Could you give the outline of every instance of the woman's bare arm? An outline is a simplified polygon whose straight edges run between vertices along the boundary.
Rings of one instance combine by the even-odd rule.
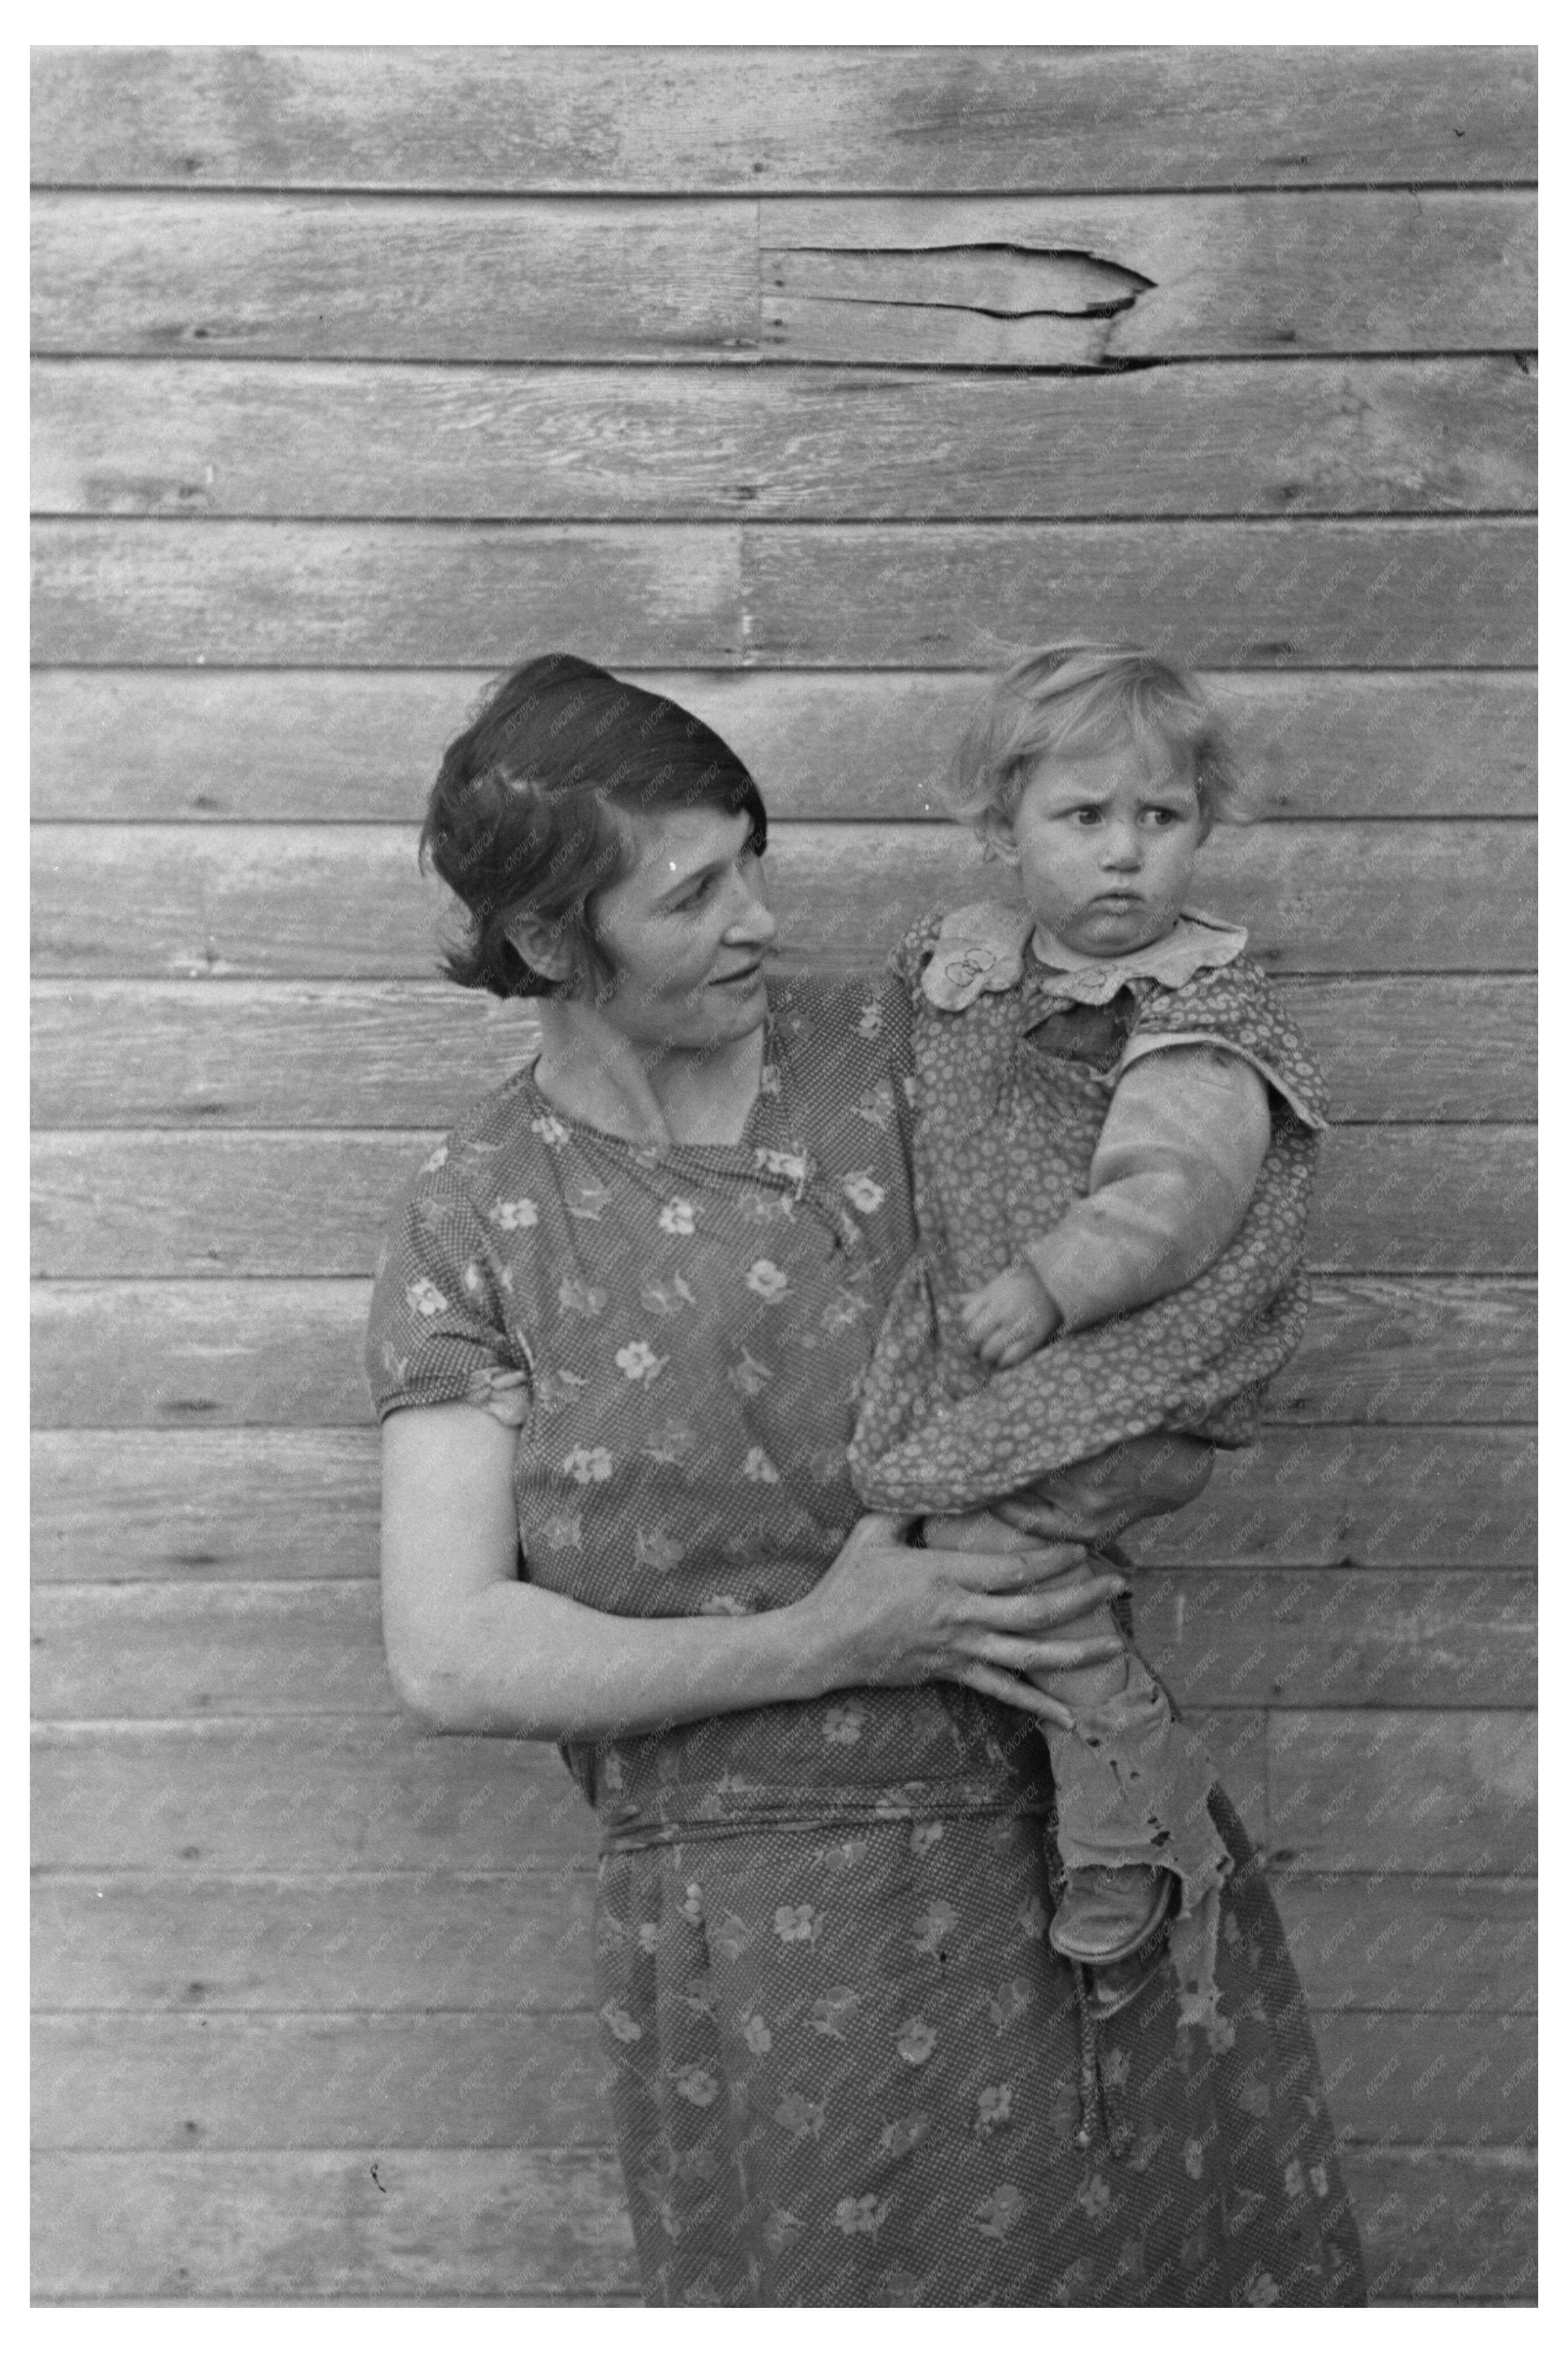
[[[1078,1665],[1115,1653],[1115,1641],[1059,1638],[1056,1632],[1122,1588],[1113,1576],[1052,1591],[1051,1580],[1081,1556],[1069,1546],[994,1558],[904,1549],[893,1520],[863,1519],[814,1592],[787,1608],[737,1618],[618,1618],[519,1580],[511,1472],[517,1434],[483,1409],[459,1404],[405,1409],[389,1417],[384,1430],[383,1619],[391,1674],[402,1700],[432,1728],[562,1740],[629,1735],[773,1702],[807,1699],[855,1684],[955,1680],[1055,1722],[1071,1718],[1025,1679],[1031,1672]]]

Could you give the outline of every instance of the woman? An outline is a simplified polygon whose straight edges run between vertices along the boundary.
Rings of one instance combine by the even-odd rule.
[[[1125,1583],[1062,1542],[1024,1556],[947,1554],[905,1546],[900,1522],[859,1517],[845,1460],[858,1379],[911,1239],[903,992],[880,981],[763,983],[774,926],[760,888],[766,815],[742,764],[692,716],[563,655],[516,670],[447,753],[424,841],[470,916],[454,978],[542,1000],[540,1058],[476,1107],[419,1174],[394,1224],[377,1287],[366,1360],[384,1426],[384,1573],[387,1655],[400,1695],[431,1726],[559,1740],[601,1823],[597,1983],[617,2131],[647,2299],[671,2305],[1360,2303],[1361,2267],[1294,1973],[1246,1839],[1220,1791],[1210,1803],[1238,1868],[1226,1887],[1217,2029],[1182,2027],[1168,1971],[1103,2031],[1047,1943],[1049,1760],[1033,1723],[1063,1713],[1026,1675],[1104,1657],[1113,1645],[1063,1630]],[[1108,1526],[1185,1498],[1206,1466],[1128,1456],[1104,1478]]]

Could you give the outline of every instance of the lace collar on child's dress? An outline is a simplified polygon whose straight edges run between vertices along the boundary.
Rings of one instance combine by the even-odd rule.
[[[958,909],[942,920],[934,949],[921,976],[921,993],[940,1010],[963,1011],[984,993],[1004,993],[1017,987],[1026,975],[1058,1000],[1096,1006],[1107,1004],[1131,981],[1151,978],[1169,987],[1180,987],[1200,970],[1228,965],[1246,949],[1247,932],[1193,908],[1184,910],[1169,934],[1148,946],[1113,959],[1088,957],[1062,946],[1037,927],[1029,912],[989,900]]]

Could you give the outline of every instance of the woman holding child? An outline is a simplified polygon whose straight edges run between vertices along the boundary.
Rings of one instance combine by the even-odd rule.
[[[1034,906],[1052,874],[1068,895],[1012,934],[979,911],[910,936],[899,976],[765,984],[764,807],[742,764],[691,715],[564,655],[524,664],[447,752],[424,840],[471,919],[458,981],[542,999],[539,1059],[475,1106],[419,1174],[392,1224],[366,1358],[384,1430],[384,1567],[387,1652],[400,1694],[433,1726],[558,1740],[601,1825],[597,1995],[646,2298],[662,2305],[1343,2305],[1365,2301],[1361,2264],[1300,1991],[1261,1874],[1227,1799],[1108,1609],[1128,1588],[1109,1535],[1193,1495],[1297,1331],[1294,1258],[1316,1109],[1311,1070],[1237,964],[1240,935],[1205,943],[1180,905],[1191,853],[1220,807],[1201,805],[1205,733],[1184,683],[1156,663],[1082,649],[1005,688],[1039,733],[986,821]],[[1058,1199],[1021,1176],[955,1201],[915,1129],[942,1062],[925,1034],[980,968],[989,1028],[962,1068],[1016,1069],[1043,1023],[1058,1095],[987,1098],[1008,1134],[1058,1123]],[[1101,823],[1115,870],[1098,916],[1072,898]],[[1070,856],[1050,851],[1065,765],[1085,767]],[[1100,1198],[1098,1223],[1047,1247],[1065,1214]],[[1138,1067],[1163,1060],[1182,1082],[1121,1090]],[[921,1450],[943,1475],[928,1495],[905,1488]],[[1194,1147],[1226,1103],[1226,1150]]]

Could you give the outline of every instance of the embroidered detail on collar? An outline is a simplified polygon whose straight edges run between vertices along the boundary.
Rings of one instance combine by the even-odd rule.
[[[1016,987],[1024,976],[1024,949],[1034,925],[1030,912],[987,900],[960,908],[942,919],[934,950],[920,976],[921,991],[931,1004],[944,1011],[963,1011],[984,993],[1003,993]]]
[[[1243,954],[1248,933],[1194,909],[1186,909],[1164,938],[1115,959],[1088,958],[1050,940],[1044,953],[1037,932],[1027,946],[1031,977],[1055,997],[1089,1005],[1107,1005],[1129,982],[1151,978],[1168,987],[1179,987],[1201,970],[1221,967]]]

